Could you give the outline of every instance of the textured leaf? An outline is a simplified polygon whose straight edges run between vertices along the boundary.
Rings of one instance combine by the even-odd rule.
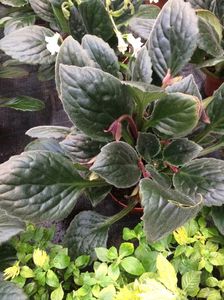
[[[105,144],[104,143],[93,140],[84,134],[80,133],[74,134],[72,133],[67,136],[60,144],[61,146],[73,161],[79,163],[87,163],[100,152],[101,147]]]
[[[12,237],[25,230],[25,223],[21,220],[18,219],[18,218],[10,216],[11,215],[6,214],[6,212],[0,209],[0,244],[7,241],[8,240]]]
[[[196,216],[201,207],[201,196],[197,195],[197,200],[189,198],[187,194],[182,194],[177,191],[173,190],[168,190],[164,187],[153,181],[148,179],[142,179],[140,182],[140,191],[141,203],[144,209],[143,221],[146,234],[148,241],[153,242],[158,240],[162,238],[182,225],[188,220]]]
[[[198,87],[194,79],[193,74],[192,76],[191,74],[186,77],[170,86],[167,87],[166,90],[169,93],[182,92],[180,93],[188,94],[194,96],[195,96],[199,99],[201,99],[201,95],[199,91]]]
[[[16,78],[21,78],[27,76],[29,73],[25,70],[22,68],[14,66],[10,66],[8,67],[1,67],[0,70],[0,78],[9,78],[7,79]]]
[[[153,27],[155,20],[151,19],[143,18],[139,17],[135,17],[130,20],[128,25],[129,25],[128,27],[133,34],[141,38],[146,41],[149,37]]]
[[[45,38],[46,36],[50,37],[54,35],[54,32],[47,28],[35,25],[31,26],[28,26],[10,33],[10,34],[6,36],[0,40],[0,49],[13,58],[21,62],[32,64],[49,64],[55,61],[55,55],[51,55],[51,54],[46,47],[46,43]]]
[[[167,94],[163,89],[153,85],[144,83],[142,82],[126,81],[122,81],[123,85],[127,88],[129,93],[133,96],[135,101],[143,106],[143,108],[145,108],[152,102],[159,99],[163,96]]]
[[[26,96],[16,96],[18,97],[8,98],[0,98],[0,107],[5,107],[12,108],[17,110],[26,111],[38,111],[44,109],[45,105],[41,100],[36,99],[32,97]]]
[[[37,77],[39,81],[47,81],[51,80],[55,78],[55,65],[54,63],[50,65],[43,65],[43,64],[39,66],[38,70]]]
[[[213,100],[208,107],[208,110],[207,110],[209,118],[211,123],[206,126],[205,130],[209,129],[210,131],[223,134],[224,132],[224,84],[222,84],[218,90],[214,93],[214,97]]]
[[[215,29],[214,29],[212,25],[202,18],[199,17],[199,30],[198,47],[214,57],[220,56],[224,54],[224,52],[221,45],[221,41],[219,41],[219,37]]]
[[[159,77],[164,78],[169,68],[172,76],[176,76],[182,68],[190,59],[197,45],[198,30],[197,21],[197,17],[194,10],[191,8],[190,4],[179,0],[170,0],[165,4],[152,29],[147,46],[148,47],[153,66]]]
[[[69,24],[70,30],[72,37],[78,41],[79,42],[81,42],[82,37],[87,33],[87,30],[85,26],[82,18],[78,10],[74,5],[70,10]]]
[[[108,40],[114,35],[113,25],[102,1],[100,0],[92,0],[90,1],[82,1],[79,6],[78,8],[82,16],[86,29],[87,29],[88,33],[98,36],[107,41]]]
[[[107,73],[97,69],[88,67],[81,68],[73,66],[69,66],[61,65],[61,73],[60,71],[62,86],[61,88],[62,92],[62,100],[65,110],[68,114],[72,122],[82,131],[87,135],[95,139],[103,141],[112,138],[111,134],[104,132],[117,118],[124,114],[131,114],[133,106],[133,103],[125,88],[118,79]]]
[[[195,97],[190,95],[186,95],[181,93],[172,93],[166,96],[165,96],[159,100],[156,104],[152,113],[151,118],[148,122],[148,125],[156,129],[161,133],[169,137],[179,137],[184,136],[191,132],[197,124],[199,119],[199,111],[200,105],[199,100]]]
[[[27,3],[28,5],[28,0],[0,0],[0,3],[10,6],[15,7],[21,7],[26,5]]]
[[[156,264],[159,276],[159,280],[171,291],[175,293],[177,290],[177,276],[174,268],[172,264],[161,254],[160,253],[157,257]]]
[[[170,177],[166,174],[162,173],[155,169],[152,165],[148,164],[145,167],[147,171],[151,174],[152,178],[152,180],[157,182],[159,184],[168,189],[172,186],[172,181]]]
[[[29,2],[32,8],[37,15],[42,19],[48,22],[53,22],[55,20],[52,8],[50,2],[47,0],[29,0]]]
[[[3,300],[28,300],[28,298],[25,294],[22,289],[21,289],[15,284],[11,282],[5,281],[0,281],[0,299]]]
[[[133,71],[132,76],[133,81],[138,81],[147,83],[151,83],[152,79],[152,68],[151,59],[145,46],[138,52]]]
[[[137,150],[139,153],[144,159],[144,160],[149,161],[159,153],[161,149],[160,143],[158,139],[154,134],[148,133],[139,132],[138,136],[137,145]]]
[[[199,286],[201,278],[201,272],[199,271],[190,271],[185,273],[184,273],[181,280],[182,289],[186,292],[188,296],[194,297],[198,294],[199,290]]]
[[[197,157],[202,150],[203,148],[194,142],[187,139],[176,139],[164,148],[163,154],[164,160],[171,164],[171,165],[175,165],[177,166],[182,165],[188,162]]]
[[[35,21],[35,15],[32,13],[26,13],[25,15],[23,14],[17,16],[17,15],[11,19],[6,22],[5,21],[4,28],[4,35],[6,35],[16,30],[23,28],[27,26],[34,25]]]
[[[222,40],[222,26],[219,20],[215,15],[215,14],[208,10],[200,9],[197,10],[197,15],[209,23],[215,30],[218,35],[219,42],[220,41]]]
[[[187,195],[194,198],[198,194],[202,194],[203,198],[204,205],[209,206],[221,206],[224,202],[224,163],[223,161],[211,158],[204,158],[202,159],[197,159],[187,164],[180,169],[179,173],[175,174],[174,179],[174,185],[178,190]]]
[[[84,187],[94,186],[93,184],[81,178],[71,162],[59,154],[41,151],[30,151],[13,157],[8,161],[0,165],[0,207],[13,215],[20,217],[24,220],[40,221],[45,220],[57,220],[62,219],[68,215],[74,206]]]
[[[100,38],[96,36],[87,34],[83,37],[82,42],[82,46],[87,52],[89,56],[96,64],[96,66],[104,71],[109,73],[117,77],[118,76],[119,66],[118,59],[113,49],[111,48],[110,48],[109,44],[105,42]]]
[[[53,138],[57,139],[60,138],[64,138],[71,133],[71,129],[67,127],[61,126],[39,126],[29,129],[26,133],[27,135],[33,138]]]
[[[69,252],[71,257],[77,257],[80,255],[86,254],[91,255],[92,259],[96,258],[95,250],[94,249],[98,247],[106,247],[108,235],[108,225],[105,224],[108,219],[109,218],[92,211],[84,211],[75,216],[68,229],[65,236],[64,242],[65,246],[69,248]]]
[[[87,52],[83,49],[79,43],[70,36],[69,35],[64,41],[61,46],[58,54],[56,59],[55,70],[55,78],[57,90],[60,95],[61,91],[60,93],[61,86],[60,88],[61,82],[59,74],[59,68],[60,64],[69,65],[80,66],[78,67],[90,66],[94,67],[95,65],[94,61],[91,60]]]
[[[95,172],[103,178],[109,183],[119,188],[125,188],[130,187],[134,185],[140,180],[141,172],[138,166],[138,158],[137,154],[132,147],[128,144],[124,142],[113,142],[108,144],[102,148],[100,154],[97,156],[95,161],[90,170]]]
[[[60,146],[59,142],[56,140],[52,138],[40,138],[42,139],[37,139],[31,142],[25,147],[25,151],[28,151],[39,150],[52,152],[59,153],[65,156],[65,152],[63,150]]]
[[[224,206],[220,207],[212,207],[211,210],[211,214],[213,221],[215,225],[221,233],[223,236],[224,234]]]
[[[106,187],[90,188],[85,190],[85,192],[88,198],[91,202],[92,206],[94,207],[100,203],[100,202],[106,198],[106,197],[110,192],[112,188],[111,186],[104,186]]]

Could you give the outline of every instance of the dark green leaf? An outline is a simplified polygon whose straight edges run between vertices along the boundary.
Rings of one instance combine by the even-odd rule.
[[[147,107],[150,103],[161,98],[163,96],[167,94],[163,89],[153,85],[144,83],[143,82],[125,81],[123,81],[122,84],[127,87],[128,91],[133,97],[136,102],[141,104],[143,107],[143,108]]]
[[[151,242],[158,240],[182,225],[188,220],[193,217],[197,214],[201,207],[202,200],[200,195],[197,195],[198,199],[192,199],[184,194],[179,193],[178,191],[172,190],[168,190],[164,187],[153,181],[148,179],[142,179],[140,182],[140,191],[141,203],[144,209],[143,221],[144,223],[144,228],[146,232],[147,239]]]
[[[201,272],[199,271],[190,271],[185,273],[184,273],[181,280],[182,289],[186,292],[188,296],[194,297],[198,294],[199,290],[199,286],[201,279]]]
[[[28,5],[28,0],[1,0],[0,2],[3,4],[14,7],[21,7],[26,5],[27,3]]]
[[[10,78],[8,79],[15,78],[21,78],[27,76],[29,73],[27,71],[20,67],[12,66],[8,66],[10,67],[1,67],[0,70],[0,78]]]
[[[104,144],[104,143],[93,140],[89,137],[82,133],[70,133],[60,144],[61,146],[73,161],[79,163],[87,163],[100,152],[100,150]]]
[[[11,245],[8,244],[10,243],[4,243],[4,244],[0,246],[0,272],[5,270],[7,268],[13,265],[17,259],[16,252],[15,248]],[[0,274],[0,281],[1,279],[1,272]]]
[[[15,31],[4,37],[0,42],[0,49],[13,58],[22,62],[32,64],[50,64],[55,61],[55,55],[52,55],[46,47],[47,44],[45,40],[45,36],[52,37],[54,34],[54,32],[47,28],[35,25],[32,25]]]
[[[75,39],[79,42],[81,42],[82,37],[87,33],[87,31],[82,18],[78,10],[74,5],[70,10],[69,25],[71,34],[74,39]]]
[[[74,206],[84,187],[94,186],[93,183],[84,180],[80,176],[71,162],[59,154],[42,151],[29,151],[13,157],[8,161],[0,165],[0,207],[13,215],[20,217],[24,220],[40,221],[43,220],[58,220],[62,219],[68,215]]]
[[[136,35],[136,36],[141,37],[144,41],[148,40],[149,37],[152,30],[153,26],[155,22],[155,20],[151,19],[135,17],[136,18],[132,18],[129,23],[129,27],[130,31]]]
[[[215,225],[221,233],[223,236],[224,234],[224,206],[220,207],[212,207],[211,210],[211,215]]]
[[[39,66],[37,76],[39,81],[47,81],[51,80],[55,78],[55,64],[47,65],[43,65],[43,64]]]
[[[222,134],[224,133],[224,84],[222,84],[218,90],[214,93],[214,97],[213,100],[208,107],[208,110],[207,110],[209,118],[211,123],[206,126],[205,130],[210,130],[210,131]]]
[[[94,207],[98,204],[103,200],[106,198],[106,197],[110,192],[112,188],[111,186],[104,186],[106,187],[90,188],[85,190],[87,191],[85,191],[88,198],[93,206]]]
[[[138,81],[147,83],[151,83],[152,79],[152,68],[151,59],[145,46],[138,52],[138,54],[135,63],[132,75],[132,79],[135,81]]]
[[[55,20],[51,5],[49,1],[43,0],[29,0],[29,2],[32,8],[37,15],[42,19],[48,22],[53,22]]]
[[[119,80],[109,74],[98,69],[87,67],[81,68],[74,66],[61,65],[60,71],[62,86],[61,84],[62,96],[62,100],[65,110],[74,124],[87,135],[95,139],[103,141],[113,138],[111,134],[104,131],[119,117],[124,114],[131,114],[133,107],[133,103],[124,87]]]
[[[182,68],[190,59],[197,45],[198,32],[197,17],[193,8],[191,8],[190,4],[179,0],[171,0],[165,5],[157,19],[151,32],[147,47],[148,47],[153,66],[158,75],[163,79],[167,73],[169,68],[172,76],[176,76]]]
[[[210,23],[203,19],[204,18],[199,17],[199,23],[198,21],[199,27],[199,32],[198,47],[203,50],[208,54],[212,55],[213,57],[217,57],[223,55],[224,53],[221,44],[219,40],[219,37],[216,31]]]
[[[108,225],[105,224],[108,219],[109,218],[92,211],[85,211],[78,214],[73,220],[70,225],[68,229],[65,237],[64,244],[69,248],[69,252],[72,257],[76,257],[80,255],[86,254],[90,255],[93,260],[96,256],[94,249],[98,247],[106,247],[108,235]]]
[[[174,179],[174,185],[178,190],[187,195],[194,198],[199,194],[203,195],[203,200],[204,205],[209,206],[221,206],[224,202],[224,163],[223,161],[211,158],[203,158],[194,160],[181,168],[179,173],[175,174]]]
[[[121,265],[127,273],[138,276],[142,275],[145,271],[143,266],[141,262],[135,257],[127,257],[123,259],[122,258]]]
[[[26,132],[27,135],[33,138],[56,138],[54,139],[64,138],[71,133],[71,129],[67,127],[61,126],[38,126],[30,129]]]
[[[13,217],[9,215],[4,211],[0,209],[0,244],[7,241],[8,240],[12,237],[25,230],[25,223],[21,220],[15,217]]]
[[[69,35],[64,41],[61,46],[58,54],[56,59],[55,70],[55,78],[57,90],[60,95],[60,88],[61,82],[59,74],[59,68],[60,64],[77,66],[82,67],[86,66],[90,66],[94,67],[95,65],[94,61],[92,61],[88,55],[88,53],[83,49],[79,43],[70,36]]]
[[[154,167],[149,164],[146,165],[146,170],[151,174],[152,178],[152,180],[157,182],[159,184],[168,189],[172,186],[172,182],[171,178],[167,175],[158,171]]]
[[[28,300],[28,298],[25,294],[22,289],[21,289],[15,284],[11,282],[4,281],[0,281],[0,299],[3,300]]]
[[[166,90],[169,93],[182,92],[180,93],[188,94],[194,96],[195,96],[199,99],[201,99],[201,95],[199,91],[198,87],[194,79],[193,75],[189,74],[191,75],[189,75],[181,80],[182,81],[177,82],[172,85],[167,87]]]
[[[90,1],[82,1],[79,6],[78,8],[82,16],[83,21],[88,32],[89,33],[98,36],[107,41],[108,40],[113,36],[114,32],[113,25],[109,16],[108,12],[107,12],[103,3],[101,0],[92,0]]]
[[[195,97],[190,95],[186,95],[181,93],[172,93],[166,96],[165,96],[157,102],[152,113],[151,118],[148,122],[149,126],[154,128],[164,135],[168,137],[179,137],[184,136],[191,132],[196,126],[198,122],[199,118],[199,114],[200,104],[199,99]]]
[[[164,148],[163,153],[164,160],[172,165],[176,165],[177,166],[182,165],[188,162],[197,157],[202,150],[203,148],[194,142],[187,139],[181,138],[183,139],[177,139],[173,141],[168,145]]]
[[[93,165],[90,169],[103,178],[109,183],[119,188],[125,188],[130,187],[134,185],[139,181],[141,174],[138,164],[138,158],[137,154],[133,148],[128,144],[124,142],[113,142],[108,144],[102,148],[100,153],[97,157]]]
[[[87,52],[90,58],[95,62],[97,67],[102,69],[102,70],[111,74],[117,77],[118,76],[119,66],[118,59],[113,49],[111,48],[110,48],[109,44],[105,42],[100,38],[99,37],[88,34],[83,37],[82,42],[82,46]]]
[[[149,133],[139,132],[137,142],[137,147],[136,145],[137,150],[142,157],[147,161],[149,161],[159,153],[161,149],[160,143],[157,137],[153,134]]]
[[[0,98],[0,107],[5,107],[12,108],[17,110],[26,111],[38,111],[44,109],[45,105],[41,100],[36,99],[32,97],[26,96],[16,96],[18,97],[8,98]]]

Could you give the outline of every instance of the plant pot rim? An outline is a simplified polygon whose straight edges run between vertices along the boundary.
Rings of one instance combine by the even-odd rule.
[[[114,201],[122,207],[125,208],[127,207],[127,204],[126,204],[120,200],[111,193],[110,194],[110,195],[113,201]],[[131,212],[132,213],[141,213],[142,215],[143,211],[143,208],[141,207],[134,207]]]

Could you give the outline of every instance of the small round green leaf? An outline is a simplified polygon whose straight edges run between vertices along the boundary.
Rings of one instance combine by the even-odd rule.
[[[59,287],[60,283],[59,285],[59,280],[55,272],[49,269],[47,272],[46,277],[46,284],[50,286],[51,287],[57,287],[55,288]]]
[[[145,272],[144,268],[140,261],[137,258],[133,257],[126,257],[122,259],[121,264],[121,265],[128,274],[139,276]]]
[[[160,143],[158,139],[154,134],[148,133],[139,132],[137,142],[137,150],[142,157],[147,161],[149,161],[159,153],[161,149]]]

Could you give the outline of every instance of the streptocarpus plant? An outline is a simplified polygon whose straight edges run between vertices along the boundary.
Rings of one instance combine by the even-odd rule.
[[[87,35],[83,37],[81,45],[70,36],[65,39],[57,56],[56,67],[56,86],[65,110],[73,124],[74,128],[58,127],[37,127],[28,131],[29,136],[49,139],[42,139],[28,147],[26,152],[12,158],[0,166],[0,208],[10,215],[35,222],[46,220],[60,220],[69,215],[81,194],[86,193],[94,206],[108,194],[116,189],[125,193],[130,200],[129,206],[113,217],[107,217],[93,211],[85,211],[78,214],[70,224],[65,240],[74,256],[83,253],[92,253],[94,247],[105,246],[107,239],[109,226],[130,211],[138,201],[143,208],[144,231],[150,241],[158,240],[196,215],[202,206],[221,206],[224,201],[224,180],[223,176],[224,162],[213,158],[200,158],[222,147],[224,85],[217,90],[212,98],[203,101],[192,76],[184,78],[177,77],[183,67],[190,59],[197,45],[198,28],[196,15],[190,4],[180,0],[170,0],[163,8],[156,21],[147,42],[138,53],[136,60],[131,65],[132,80],[128,81],[122,77],[116,55],[106,42],[95,36]],[[160,77],[162,87],[154,86],[155,74]],[[52,142],[52,138],[61,139],[60,143],[56,141]],[[213,132],[213,139],[207,137]],[[5,226],[4,221],[0,228]]]

